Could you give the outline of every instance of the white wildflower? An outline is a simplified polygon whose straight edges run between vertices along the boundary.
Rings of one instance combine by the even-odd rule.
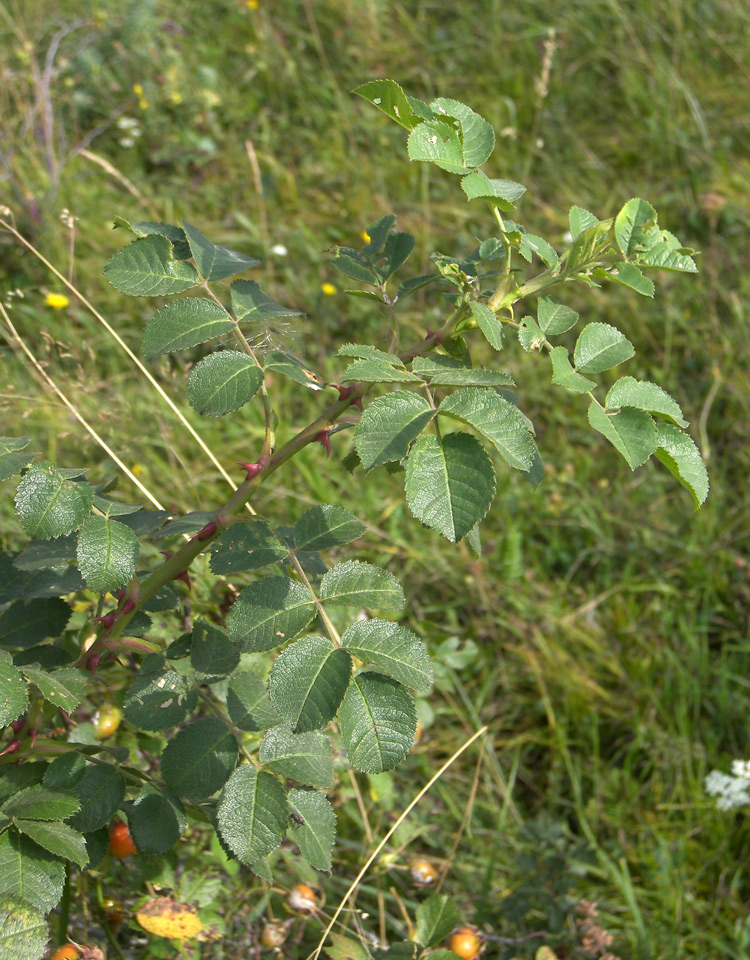
[[[742,806],[750,804],[750,761],[736,760],[732,762],[732,774],[725,774],[717,770],[712,771],[705,779],[704,783],[705,789],[708,794],[717,798],[717,808],[721,810],[729,810]]]
[[[271,248],[271,253],[278,256],[287,256],[288,252],[287,248],[282,244],[274,244]]]

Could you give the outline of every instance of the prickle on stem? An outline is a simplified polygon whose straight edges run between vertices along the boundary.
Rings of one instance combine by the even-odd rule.
[[[330,436],[330,432],[327,428],[317,433],[313,439],[313,442],[319,442],[326,448],[326,458],[330,457],[331,451]]]

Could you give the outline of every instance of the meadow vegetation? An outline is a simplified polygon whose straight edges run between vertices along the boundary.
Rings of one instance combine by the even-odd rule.
[[[621,288],[572,289],[566,301],[589,321],[614,321],[639,348],[631,375],[663,384],[679,402],[709,469],[712,493],[700,511],[667,473],[651,463],[635,473],[586,425],[584,406],[552,395],[533,357],[516,349],[509,360],[546,461],[545,481],[536,490],[509,472],[499,475],[497,500],[483,527],[483,555],[446,545],[409,515],[398,475],[367,484],[345,470],[346,441],[326,461],[318,444],[295,457],[295,470],[261,489],[255,508],[290,525],[315,502],[342,504],[369,521],[359,556],[389,566],[407,586],[409,619],[437,664],[434,693],[419,702],[423,734],[411,757],[395,773],[341,780],[335,799],[341,840],[332,876],[322,878],[285,851],[273,889],[195,836],[180,846],[180,867],[123,859],[74,886],[71,929],[98,928],[103,898],[117,895],[129,908],[148,883],[174,888],[226,924],[225,939],[200,946],[204,958],[249,956],[263,916],[297,916],[289,955],[304,958],[320,937],[321,922],[286,912],[286,888],[300,881],[324,889],[327,908],[335,906],[376,840],[440,764],[483,724],[489,733],[454,765],[410,816],[345,915],[352,932],[402,938],[427,888],[414,884],[407,867],[415,856],[435,863],[464,920],[490,935],[486,956],[528,958],[545,943],[563,959],[605,956],[583,948],[581,901],[598,904],[598,922],[612,934],[611,953],[634,960],[747,957],[750,952],[750,831],[745,811],[721,812],[703,790],[704,776],[750,754],[748,721],[750,509],[747,499],[750,343],[750,118],[747,107],[750,22],[739,0],[675,0],[656,9],[648,0],[585,2],[334,0],[183,1],[0,1],[0,202],[12,210],[18,229],[79,288],[134,349],[153,305],[116,292],[101,271],[124,240],[111,218],[194,222],[205,234],[262,261],[257,277],[270,295],[305,314],[268,335],[328,372],[332,344],[382,335],[370,303],[347,296],[328,252],[335,244],[358,246],[366,226],[391,211],[418,240],[414,258],[470,252],[480,219],[448,175],[427,164],[405,163],[401,132],[349,92],[370,78],[391,77],[419,97],[450,96],[482,112],[499,133],[493,173],[526,184],[522,221],[541,235],[562,243],[572,203],[609,218],[632,196],[646,196],[659,211],[661,223],[698,251],[699,276],[664,275],[653,302]],[[0,233],[0,291],[16,326],[54,379],[130,468],[178,514],[225,500],[227,485],[103,328],[52,273],[6,233]],[[37,449],[61,465],[89,464],[96,483],[111,475],[113,466],[9,343],[3,343],[2,434],[32,434]],[[262,411],[209,422],[185,406],[185,414],[229,468],[263,442]],[[109,956],[173,957],[170,942],[123,937]],[[419,291],[404,319],[418,341],[434,319],[435,297]],[[291,423],[309,421],[299,390],[278,377],[272,390]],[[15,549],[25,540],[8,496],[0,500],[2,549]],[[151,367],[165,390],[179,400],[186,375],[163,357]],[[198,598],[209,595],[212,579],[207,565],[194,578]],[[124,478],[123,497],[139,496]]]

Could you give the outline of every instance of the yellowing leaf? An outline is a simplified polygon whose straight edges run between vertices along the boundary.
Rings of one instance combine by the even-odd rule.
[[[197,915],[195,908],[188,904],[181,904],[167,897],[160,897],[149,901],[136,912],[136,919],[139,925],[146,931],[151,934],[169,939],[182,940],[196,936],[203,928],[203,923]]]

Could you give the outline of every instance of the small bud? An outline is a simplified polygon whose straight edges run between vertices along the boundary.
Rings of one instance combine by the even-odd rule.
[[[250,480],[259,474],[262,468],[260,464],[261,463],[237,462],[237,465],[242,467],[246,472],[246,480]]]
[[[126,592],[125,588],[119,588],[114,591],[115,596],[118,600],[122,600],[125,596]]]
[[[319,442],[326,448],[326,456],[330,458],[331,451],[330,434],[328,429],[323,429],[313,438],[313,442]]]
[[[16,752],[19,749],[21,742],[19,739],[13,739],[4,750],[0,751],[0,756],[2,756]]]
[[[25,718],[21,718],[12,722],[10,725],[12,729],[15,734],[19,734],[25,725],[26,721]]]
[[[119,617],[125,616],[135,609],[135,603],[132,599],[128,599],[123,606],[123,607],[119,614]]]

